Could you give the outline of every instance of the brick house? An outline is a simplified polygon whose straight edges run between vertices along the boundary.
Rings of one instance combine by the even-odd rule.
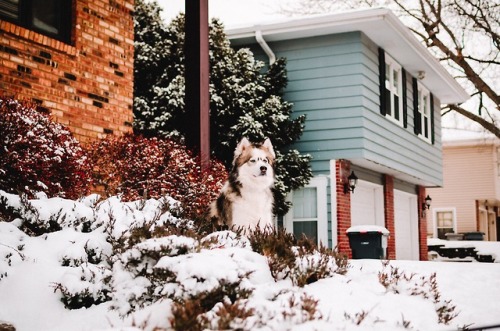
[[[46,0],[42,1],[28,0],[0,0],[0,93],[5,96],[32,101],[39,105],[40,109],[51,112],[55,120],[68,126],[82,143],[86,143],[109,134],[118,134],[131,131],[133,119],[133,71],[134,51],[133,36],[134,32],[133,23],[134,0]]]

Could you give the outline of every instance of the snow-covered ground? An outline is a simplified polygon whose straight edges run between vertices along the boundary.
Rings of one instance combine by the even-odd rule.
[[[456,330],[468,326],[500,325],[500,305],[496,304],[500,295],[500,263],[421,262],[407,261],[350,260],[347,273],[333,275],[301,287],[295,286],[289,276],[276,280],[271,274],[267,257],[253,251],[247,239],[230,232],[215,233],[207,238],[198,239],[177,235],[141,240],[125,251],[112,251],[121,237],[130,230],[148,226],[154,231],[154,226],[177,221],[163,207],[173,201],[149,200],[145,202],[123,203],[114,197],[98,204],[95,195],[78,202],[61,199],[40,199],[22,203],[17,196],[0,192],[0,204],[16,207],[25,220],[41,227],[52,221],[61,225],[61,230],[36,236],[29,236],[21,230],[24,222],[19,219],[0,222],[0,320],[14,325],[18,331],[75,330],[170,330],[174,301],[211,291],[221,284],[237,284],[238,291],[246,290],[247,295],[238,299],[242,307],[252,313],[244,320],[234,320],[229,329],[258,330]],[[64,293],[85,294],[97,301],[107,291],[111,291],[103,303],[79,309],[66,309],[61,301]],[[221,302],[204,316],[215,321],[220,320]],[[448,311],[450,317],[455,316],[448,325],[439,322],[439,307]],[[155,283],[154,271],[168,271],[168,281]],[[159,254],[156,260],[150,260],[151,252]],[[492,255],[499,251],[497,247],[491,249]]]

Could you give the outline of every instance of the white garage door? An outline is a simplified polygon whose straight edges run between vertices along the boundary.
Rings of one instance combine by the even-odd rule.
[[[383,193],[383,186],[376,184],[360,180],[358,180],[354,193],[351,193],[351,226],[364,225],[375,225],[384,226]]]
[[[418,226],[418,220],[417,197],[416,195],[397,190],[394,190],[395,237],[396,255],[396,259],[403,260],[419,260]]]

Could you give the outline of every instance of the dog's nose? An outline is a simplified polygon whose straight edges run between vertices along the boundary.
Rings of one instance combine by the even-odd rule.
[[[263,166],[260,167],[261,174],[266,174],[267,170],[267,167]]]

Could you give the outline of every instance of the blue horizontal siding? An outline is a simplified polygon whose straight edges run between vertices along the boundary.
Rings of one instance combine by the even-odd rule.
[[[363,159],[402,173],[421,182],[426,182],[438,186],[442,184],[441,137],[439,107],[439,100],[435,99],[435,141],[434,146],[414,135],[413,120],[413,109],[411,75],[407,75],[407,89],[408,102],[407,129],[380,115],[379,107],[378,46],[360,32],[351,32],[332,35],[268,43],[277,56],[287,58],[288,84],[284,96],[286,100],[293,103],[293,117],[305,114],[307,118],[303,135],[294,147],[302,152],[311,154],[313,172],[318,173],[329,171],[329,160],[334,159]],[[257,59],[267,60],[259,45],[250,45]]]

